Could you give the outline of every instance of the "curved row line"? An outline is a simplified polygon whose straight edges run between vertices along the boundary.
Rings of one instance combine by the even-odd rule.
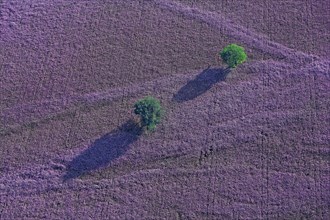
[[[63,97],[62,99],[38,101],[38,102],[27,103],[4,109],[1,113],[1,117],[5,125],[7,121],[15,121],[20,124],[27,123],[30,121],[37,121],[44,117],[49,117],[49,115],[62,114],[64,109],[76,106],[78,105],[91,106],[100,102],[105,101],[110,103],[120,99],[124,96],[129,96],[133,94],[137,94],[144,91],[148,91],[154,89],[155,85],[162,85],[161,88],[167,88],[174,83],[184,82],[192,78],[193,74],[174,74],[174,75],[162,77],[146,82],[142,82],[131,85],[102,92],[97,92],[75,96],[67,97]],[[307,72],[313,72],[318,71],[323,73],[326,77],[330,77],[329,68],[329,61],[325,60],[317,60],[299,69],[291,70],[289,74],[296,74],[304,70]],[[263,70],[265,65],[269,62],[274,62],[272,61],[260,61],[252,63],[252,67],[256,70]],[[276,68],[277,64],[281,64],[281,62],[276,62],[271,66]],[[157,86],[157,90],[159,90],[160,86]]]
[[[310,62],[320,58],[315,55],[311,55],[300,51],[296,51],[285,46],[281,44],[274,42],[270,40],[265,36],[253,32],[246,28],[236,24],[230,20],[226,18],[221,15],[211,12],[205,11],[201,9],[197,8],[193,8],[168,0],[153,0],[159,7],[184,15],[184,16],[202,21],[224,32],[229,36],[253,48],[257,48],[268,53],[285,59],[290,62],[297,63],[295,62],[302,63],[305,61]]]

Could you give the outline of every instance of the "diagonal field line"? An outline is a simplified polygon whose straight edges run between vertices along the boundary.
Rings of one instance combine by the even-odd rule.
[[[319,56],[307,54],[303,52],[294,50],[287,47],[281,44],[272,41],[266,36],[261,34],[257,34],[253,32],[248,29],[236,24],[232,21],[217,13],[207,11],[197,8],[192,8],[188,6],[171,1],[167,0],[152,0],[158,6],[164,9],[169,10],[173,12],[178,13],[189,18],[196,19],[202,21],[215,28],[225,32],[229,36],[253,48],[257,48],[263,51],[273,55],[278,56],[290,62],[294,63],[311,62],[315,60],[319,59]]]
[[[109,90],[101,92],[96,92],[79,95],[75,95],[61,98],[61,99],[46,100],[35,102],[21,104],[4,109],[0,111],[0,117],[3,120],[14,120],[15,118],[16,123],[22,123],[30,121],[34,118],[33,121],[38,120],[49,115],[53,115],[62,114],[65,109],[70,108],[74,108],[81,105],[92,106],[100,102],[105,101],[110,103],[122,99],[123,92],[131,88],[125,95],[128,96],[132,94],[136,94],[151,89],[157,83],[162,85],[165,88],[171,86],[173,82],[184,81],[191,78],[191,74],[173,74],[172,76],[160,77],[154,80],[134,84],[134,86],[109,89]],[[325,60],[319,60],[311,63],[301,68],[290,71],[290,74],[299,74],[302,72],[320,72],[328,78],[330,77],[329,70],[330,62]],[[262,70],[262,65],[269,62],[262,61],[251,64],[254,68]],[[28,112],[28,116],[24,117]],[[48,112],[43,110],[48,109]],[[29,114],[33,114],[30,117]]]

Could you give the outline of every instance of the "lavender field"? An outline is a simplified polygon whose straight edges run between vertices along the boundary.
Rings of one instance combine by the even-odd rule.
[[[329,3],[324,0],[143,0],[0,0],[0,219],[194,219],[201,220],[244,219],[330,219],[330,114]],[[150,94],[159,99],[166,112],[164,118],[153,133],[141,134],[137,117],[133,112],[134,102]],[[219,59],[218,52],[232,42],[244,47],[248,56],[248,61],[228,72],[224,63]]]

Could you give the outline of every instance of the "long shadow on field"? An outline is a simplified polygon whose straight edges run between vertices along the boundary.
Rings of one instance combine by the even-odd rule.
[[[68,164],[67,168],[67,172],[63,178],[64,181],[75,178],[92,171],[106,166],[110,164],[113,160],[119,157],[125,153],[128,149],[131,144],[138,139],[142,132],[141,128],[132,120],[128,120],[127,122],[123,124],[118,128],[96,140],[91,146],[75,158]]]
[[[224,81],[229,73],[230,73],[230,68],[222,69],[224,68],[212,68],[208,67],[208,68],[204,70],[199,74],[194,79],[190,81],[177,92],[173,97],[172,101],[175,101],[180,103],[186,101],[191,100],[204,93],[208,90],[216,83],[220,81]]]

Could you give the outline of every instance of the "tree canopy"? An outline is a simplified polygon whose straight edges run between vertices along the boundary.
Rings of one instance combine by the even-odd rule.
[[[220,52],[220,55],[222,59],[230,68],[234,68],[238,65],[246,61],[247,57],[244,48],[235,44],[231,44],[227,46]]]
[[[135,109],[134,112],[135,114],[140,115],[141,119],[141,123],[142,127],[146,127],[147,129],[148,130],[153,131],[156,127],[156,125],[160,123],[161,118],[163,114],[163,110],[158,99],[155,98],[150,96],[148,96],[138,101],[134,104]]]

